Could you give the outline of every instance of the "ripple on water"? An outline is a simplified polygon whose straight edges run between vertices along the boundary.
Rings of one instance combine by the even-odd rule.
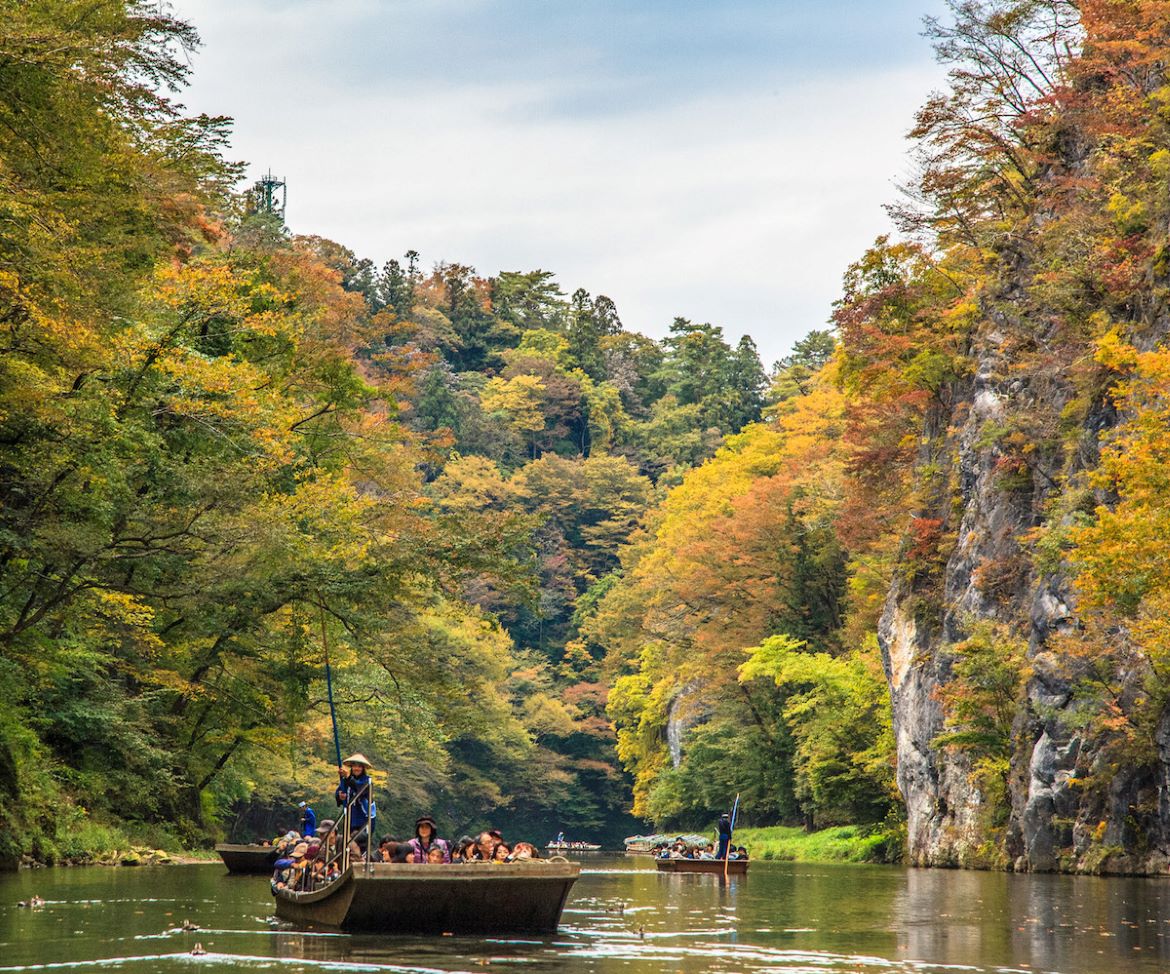
[[[504,964],[545,974],[935,974],[947,972],[1109,974],[1161,974],[1170,967],[1170,886],[1128,881],[1085,883],[863,867],[814,868],[760,863],[747,881],[723,885],[704,877],[663,877],[648,869],[598,868],[584,872],[555,937],[448,938],[353,936],[333,931],[299,931],[274,919],[266,881],[234,881],[211,871],[181,868],[138,876],[129,871],[76,869],[0,876],[1,974],[38,971],[143,974],[226,974],[234,970],[313,974],[317,971],[385,972],[389,974],[465,974]],[[44,911],[17,910],[14,903],[37,892],[48,900]],[[1042,930],[1024,929],[1017,920],[1042,915],[1048,921]],[[186,952],[199,940],[208,952],[196,957]],[[184,917],[201,928],[194,932],[177,926]]]
[[[129,956],[77,961],[9,966],[0,966],[0,974],[13,974],[23,972],[101,968],[112,968],[175,962],[204,965],[225,963],[233,967],[282,968],[288,967],[318,970],[338,970],[358,972],[389,972],[393,974],[456,974],[448,970],[424,966],[307,959],[303,958],[281,958],[262,955],[237,954],[209,951],[196,956],[188,952],[181,953]]]

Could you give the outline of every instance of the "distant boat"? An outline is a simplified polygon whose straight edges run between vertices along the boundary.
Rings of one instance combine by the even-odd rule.
[[[749,860],[742,859],[738,860],[666,859],[655,859],[656,867],[659,872],[679,873],[694,873],[724,875],[726,870],[726,875],[747,875]]]
[[[551,840],[546,846],[546,850],[557,852],[589,852],[600,851],[602,847],[600,844],[596,844],[577,841]]]
[[[711,841],[710,837],[694,833],[656,833],[658,834],[629,836],[623,840],[626,853],[638,855],[651,854],[658,845],[665,844],[671,844],[680,839],[688,845],[705,845]]]
[[[531,860],[513,863],[429,864],[354,864],[336,880],[312,892],[275,891],[276,916],[296,924],[375,933],[552,933],[557,929],[567,897],[579,875],[580,865],[575,863]]]
[[[214,847],[230,873],[243,874],[271,874],[277,857],[277,847],[270,845],[221,843]]]

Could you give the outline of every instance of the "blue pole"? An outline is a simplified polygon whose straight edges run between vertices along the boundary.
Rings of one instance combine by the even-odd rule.
[[[325,660],[325,671],[327,682],[327,691],[335,749],[337,767],[341,766],[341,752],[336,714],[333,696],[331,673],[324,606],[320,606],[322,638]]]

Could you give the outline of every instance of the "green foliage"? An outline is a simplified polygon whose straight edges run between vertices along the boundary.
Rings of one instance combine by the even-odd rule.
[[[831,827],[810,832],[797,827],[777,826],[737,829],[736,843],[745,845],[755,859],[801,862],[895,863],[901,861],[902,844],[896,830],[862,826],[849,825]]]
[[[708,324],[695,324],[684,318],[676,318],[670,328],[670,335],[664,342],[667,352],[660,374],[666,393],[673,396],[681,407],[698,406],[697,421],[701,428],[711,427],[729,434],[758,419],[763,405],[763,394],[766,378],[753,342],[746,335],[734,350],[724,341],[721,328]]]
[[[748,651],[748,659],[739,669],[740,680],[771,679],[784,695],[783,718],[795,743],[793,762],[796,797],[801,800],[809,819],[828,824],[879,821],[891,810],[895,793],[892,762],[893,736],[885,680],[875,665],[875,654],[834,657],[827,654],[805,652],[805,643],[779,634]]]
[[[1005,506],[1052,496],[1037,532],[1001,538],[972,580],[1000,622],[972,621],[968,638],[947,649],[940,752],[962,755],[988,803],[1003,808],[1029,666],[1016,601],[1034,569],[1076,572],[1078,624],[1049,641],[1074,690],[1062,719],[1094,742],[1097,778],[1156,761],[1155,728],[1165,706],[1166,403],[1170,360],[1159,348],[1169,173],[1165,73],[1170,24],[1160,4],[960,2],[927,26],[952,86],[922,107],[915,130],[922,164],[910,205],[894,212],[915,243],[881,238],[847,269],[831,332],[812,331],[766,377],[750,337],[731,344],[717,325],[676,318],[663,342],[626,331],[610,298],[565,288],[545,269],[485,275],[448,261],[422,272],[415,250],[381,266],[323,237],[297,237],[229,192],[241,170],[225,160],[226,119],[184,116],[171,97],[185,82],[193,28],[139,0],[51,1],[7,6],[0,33],[0,623],[0,861],[113,853],[130,841],[200,842],[233,816],[249,831],[273,832],[293,798],[327,799],[333,759],[320,682],[321,640],[330,640],[345,734],[389,769],[386,825],[402,830],[423,805],[463,832],[505,813],[521,828],[620,830],[631,783],[636,814],[697,828],[740,792],[759,821],[863,823],[876,831],[759,836],[758,855],[874,857],[896,843],[891,716],[874,629],[893,580],[925,626],[944,608],[943,576],[963,515],[954,433],[966,420],[971,376],[992,358],[998,395],[975,442]],[[1094,475],[1089,439],[1117,415],[1123,418]],[[977,861],[1002,862],[994,819]]]
[[[753,690],[753,707],[762,720],[745,725],[742,702],[730,700],[717,707],[710,717],[690,731],[680,765],[663,770],[648,793],[647,816],[666,828],[701,829],[710,823],[713,811],[726,807],[728,796],[739,794],[744,807],[751,809],[754,820],[792,820],[801,818],[801,804],[793,786],[793,743],[787,726],[780,718],[779,695]]]
[[[964,640],[952,646],[951,678],[938,691],[945,712],[947,730],[933,740],[934,746],[969,752],[979,758],[997,758],[1003,760],[1006,773],[1006,759],[1012,751],[1012,725],[1021,703],[1023,688],[1030,671],[1026,658],[1027,642],[988,620],[973,623],[970,635]]]
[[[828,364],[836,348],[836,340],[830,331],[815,330],[797,342],[788,356],[775,363],[767,397],[770,403],[775,404],[799,395],[806,395],[811,391],[813,380],[817,373]]]

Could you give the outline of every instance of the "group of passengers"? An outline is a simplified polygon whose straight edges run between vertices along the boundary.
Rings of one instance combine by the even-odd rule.
[[[431,864],[485,862],[508,863],[539,858],[539,853],[533,844],[524,841],[509,845],[497,829],[487,830],[474,837],[464,836],[453,845],[438,835],[437,822],[427,814],[416,820],[414,838],[404,841],[390,835],[384,836],[375,848],[370,849],[368,840],[371,821],[371,789],[368,759],[359,753],[347,758],[339,768],[339,783],[335,796],[338,805],[349,810],[348,861],[358,863],[369,862]],[[271,841],[278,851],[271,883],[273,891],[282,889],[303,890],[314,889],[337,878],[341,873],[341,847],[346,840],[333,820],[323,820],[318,827],[312,808],[302,801],[302,828],[300,833],[291,830]]]
[[[371,857],[372,861],[394,863],[439,864],[483,862],[506,863],[540,858],[535,846],[528,842],[507,843],[498,829],[482,831],[476,837],[464,836],[453,844],[438,836],[436,822],[429,816],[423,816],[416,821],[414,838],[404,842],[393,836],[384,836]]]
[[[336,855],[339,839],[330,822],[328,831],[323,832],[322,837],[312,836],[301,838],[290,850],[278,852],[271,881],[273,891],[280,889],[302,890],[315,888],[338,878],[341,874],[340,857]]]
[[[653,853],[656,858],[665,859],[721,860],[725,857],[720,855],[714,843],[700,844],[690,844],[680,835],[674,842],[663,842],[654,847]],[[733,861],[748,859],[748,853],[745,847],[728,844],[726,858]]]

